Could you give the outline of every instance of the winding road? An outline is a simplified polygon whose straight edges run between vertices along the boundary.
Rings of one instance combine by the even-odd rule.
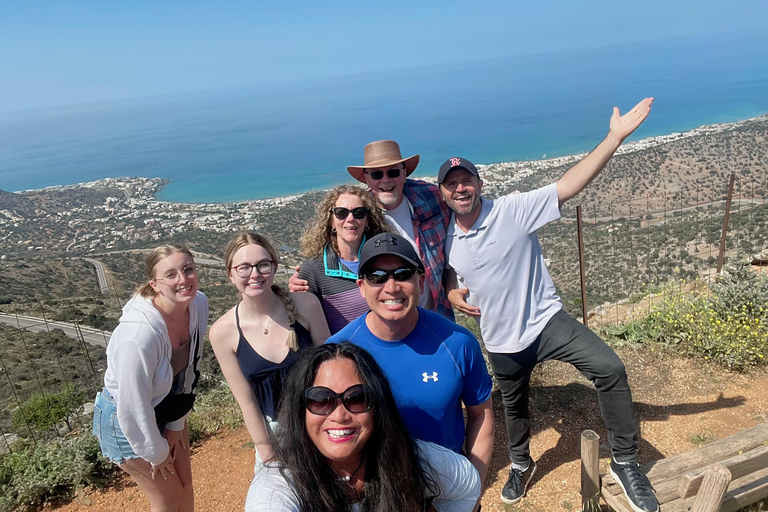
[[[36,332],[49,332],[50,329],[60,329],[68,336],[77,339],[81,339],[81,332],[82,338],[88,344],[105,347],[112,333],[107,331],[102,331],[89,327],[60,322],[48,321],[41,318],[19,315],[0,314],[0,322],[18,328]]]
[[[100,291],[103,295],[109,295],[109,287],[107,282],[105,270],[103,264],[97,260],[91,258],[83,257],[82,259],[94,265],[96,269],[98,279],[99,283]]]

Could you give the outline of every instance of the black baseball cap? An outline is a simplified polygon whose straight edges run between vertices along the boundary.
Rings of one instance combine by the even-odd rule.
[[[411,265],[417,268],[420,272],[424,273],[424,266],[418,254],[409,240],[399,235],[390,233],[380,233],[367,241],[363,246],[360,255],[358,276],[361,278],[372,260],[381,255],[395,255]]]
[[[452,170],[459,168],[465,169],[473,175],[479,177],[479,173],[474,164],[468,160],[458,157],[452,157],[445,161],[440,167],[438,175],[438,185],[444,181],[448,173]]]

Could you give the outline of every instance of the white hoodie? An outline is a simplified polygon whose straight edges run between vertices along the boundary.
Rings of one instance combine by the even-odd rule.
[[[106,388],[115,400],[119,425],[134,452],[140,457],[155,465],[159,465],[167,458],[169,451],[167,442],[156,425],[154,409],[171,390],[173,382],[173,371],[171,365],[172,348],[166,325],[161,315],[153,305],[151,299],[135,295],[125,306],[117,328],[113,332],[107,348],[107,368],[104,379]],[[190,322],[190,360],[183,377],[184,393],[192,393],[196,384],[208,320],[208,301],[204,294],[198,291],[194,300],[189,306]],[[165,426],[170,430],[182,430],[186,416]]]

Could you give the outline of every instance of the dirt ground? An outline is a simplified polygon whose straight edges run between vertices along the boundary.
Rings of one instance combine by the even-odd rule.
[[[763,371],[746,375],[733,374],[712,366],[688,359],[648,350],[622,349],[619,353],[627,367],[640,429],[640,462],[644,463],[680,453],[768,420],[768,372]],[[606,470],[609,454],[606,437],[593,389],[574,369],[564,363],[554,362],[539,366],[534,376],[531,404],[533,430],[532,455],[538,462],[538,470],[527,496],[518,505],[508,506],[500,502],[498,496],[508,474],[509,462],[506,452],[503,414],[498,393],[494,394],[496,426],[496,444],[482,499],[483,511],[578,511],[580,507],[579,484],[579,436],[584,429],[594,429],[601,436],[601,467]],[[194,449],[192,459],[197,512],[242,511],[253,468],[253,448],[245,428],[217,435]],[[149,510],[148,502],[129,478],[120,478],[114,486],[104,490],[83,492],[72,502],[54,510],[62,512],[73,512]]]

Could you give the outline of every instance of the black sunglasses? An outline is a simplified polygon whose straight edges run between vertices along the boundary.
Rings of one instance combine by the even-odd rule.
[[[371,409],[372,405],[362,385],[358,384],[350,387],[342,393],[336,393],[332,390],[326,387],[320,386],[314,386],[306,389],[304,393],[306,408],[311,414],[326,416],[331,414],[336,408],[340,400],[349,412],[354,414],[366,412]]]
[[[415,267],[404,267],[391,270],[386,270],[378,269],[367,271],[364,274],[365,278],[372,284],[379,285],[386,283],[391,275],[396,281],[401,282],[410,280],[419,270]]]
[[[367,207],[358,207],[351,209],[346,208],[342,207],[334,207],[330,209],[333,214],[338,220],[346,220],[348,216],[351,212],[355,219],[361,220],[367,217],[368,211]]]
[[[385,171],[379,170],[372,171],[367,171],[367,174],[374,180],[379,180],[383,178]],[[399,168],[394,168],[386,171],[387,176],[392,179],[399,178],[400,174],[403,169]]]

